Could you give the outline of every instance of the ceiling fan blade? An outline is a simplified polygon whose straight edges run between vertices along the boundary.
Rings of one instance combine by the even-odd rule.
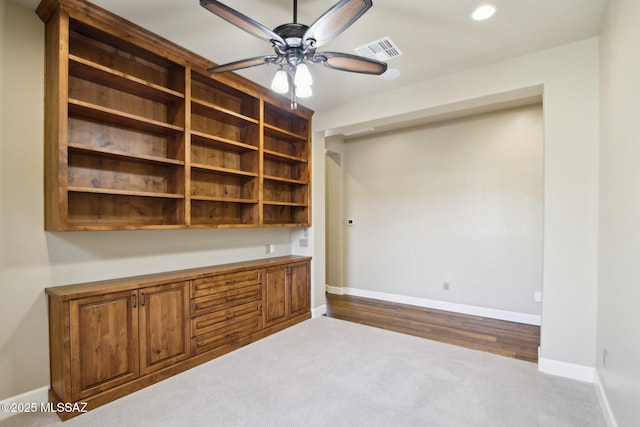
[[[316,41],[315,47],[321,46],[332,40],[343,32],[366,12],[372,5],[372,0],[341,0],[316,20],[306,31],[302,40],[312,39]]]
[[[240,60],[225,64],[212,67],[207,69],[208,72],[214,74],[227,72],[252,67],[269,63],[274,63],[278,60],[278,56],[274,55],[267,55]]]
[[[387,70],[387,64],[377,60],[366,58],[361,56],[337,52],[322,52],[315,54],[312,62],[319,62],[324,66],[336,70],[368,74],[372,74],[379,75],[383,73]]]
[[[223,19],[241,29],[263,40],[270,42],[275,41],[283,46],[286,45],[285,41],[278,35],[261,24],[233,9],[223,4],[216,0],[200,0],[201,6]]]

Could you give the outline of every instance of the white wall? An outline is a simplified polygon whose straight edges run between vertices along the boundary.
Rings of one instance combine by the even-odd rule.
[[[598,186],[598,40],[594,38],[548,50],[507,60],[421,83],[410,87],[357,100],[328,111],[318,112],[313,120],[316,131],[325,130],[329,134],[339,132],[341,128],[375,126],[378,120],[386,121],[431,114],[454,104],[460,108],[486,98],[495,98],[506,93],[530,93],[529,89],[540,85],[544,87],[544,198],[543,290],[541,354],[543,358],[589,367],[595,366]]]
[[[541,105],[490,113],[348,140],[345,144],[344,216],[355,220],[355,226],[345,226],[345,285],[351,288],[535,315],[541,312],[540,303],[533,302],[533,293],[542,289],[543,132]],[[443,282],[449,283],[449,290],[443,290]]]
[[[637,425],[640,419],[640,277],[639,259],[640,253],[640,52],[637,47],[640,36],[640,3],[636,0],[610,0],[604,22],[600,41],[601,91],[600,211],[599,289],[598,298],[598,373],[620,427]],[[606,348],[607,354],[605,365],[603,354]]]
[[[0,75],[3,92],[0,97],[0,221],[0,400],[48,385],[48,323],[44,287],[231,262],[267,257],[265,246],[272,243],[276,245],[276,255],[287,255],[293,252],[304,253],[302,249],[293,247],[291,230],[285,229],[131,231],[63,233],[48,233],[43,231],[43,115],[44,81],[44,26],[34,12],[5,0],[0,2],[0,38],[2,42]]]

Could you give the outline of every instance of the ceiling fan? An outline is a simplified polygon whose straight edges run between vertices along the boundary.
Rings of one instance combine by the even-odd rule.
[[[293,0],[293,23],[285,23],[271,30],[250,18],[216,0],[200,0],[201,6],[228,22],[249,33],[271,43],[276,55],[263,55],[209,68],[209,73],[222,73],[267,64],[280,65],[271,86],[278,93],[291,93],[291,107],[296,108],[298,98],[311,96],[312,77],[305,63],[317,63],[331,69],[358,73],[380,75],[386,71],[387,64],[380,61],[346,53],[325,51],[316,53],[317,48],[333,40],[348,28],[372,6],[372,0],[341,0],[328,10],[309,26],[297,22],[297,0]]]

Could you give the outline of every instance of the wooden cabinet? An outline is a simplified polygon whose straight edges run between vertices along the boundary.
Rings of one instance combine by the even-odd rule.
[[[69,331],[58,331],[63,337],[69,335],[70,349],[58,348],[70,360],[68,386],[55,390],[63,402],[78,401],[132,381],[139,377],[188,358],[190,354],[188,321],[189,315],[189,282],[179,282],[136,289],[104,293],[78,298],[58,299],[52,291],[49,296],[58,319],[68,319]],[[61,366],[52,359],[52,379],[65,374],[57,369]]]
[[[264,320],[265,326],[276,324],[305,313],[309,311],[310,307],[310,266],[309,262],[300,262],[282,266],[277,266],[265,269],[264,292]]]
[[[263,260],[97,282],[48,288],[51,378],[50,399],[54,402],[87,402],[87,410],[96,407],[297,323],[310,317],[309,300],[310,291],[309,268],[310,258],[287,256]],[[274,310],[267,324],[263,315],[264,300]],[[59,413],[63,420],[79,414],[75,413]],[[282,292],[281,299],[270,291]],[[269,290],[266,300],[262,289]]]
[[[71,378],[72,382],[70,392],[63,399],[70,401],[77,401],[110,388],[130,381],[138,377],[140,372],[138,337],[139,333],[138,309],[133,305],[138,292],[133,290],[71,300],[70,305]]]
[[[37,11],[46,24],[45,193],[45,226],[48,231],[283,226],[310,226],[310,136],[312,111],[300,106],[295,112],[287,108],[288,101],[249,81],[232,74],[211,77],[205,71],[212,63],[143,29],[83,0],[43,0]]]
[[[184,360],[190,356],[190,345],[188,319],[190,314],[189,299],[189,281],[145,288],[138,291],[139,332],[140,374],[145,375]]]
[[[198,354],[227,345],[237,343],[262,327],[262,289],[261,285],[262,269],[250,270],[206,277],[192,281],[191,288],[192,301],[191,340],[193,354]]]

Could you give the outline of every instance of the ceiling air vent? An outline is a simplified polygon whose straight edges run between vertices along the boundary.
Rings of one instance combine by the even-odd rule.
[[[374,42],[368,43],[355,49],[356,53],[361,56],[382,61],[385,61],[402,55],[402,53],[395,43],[387,36]]]

